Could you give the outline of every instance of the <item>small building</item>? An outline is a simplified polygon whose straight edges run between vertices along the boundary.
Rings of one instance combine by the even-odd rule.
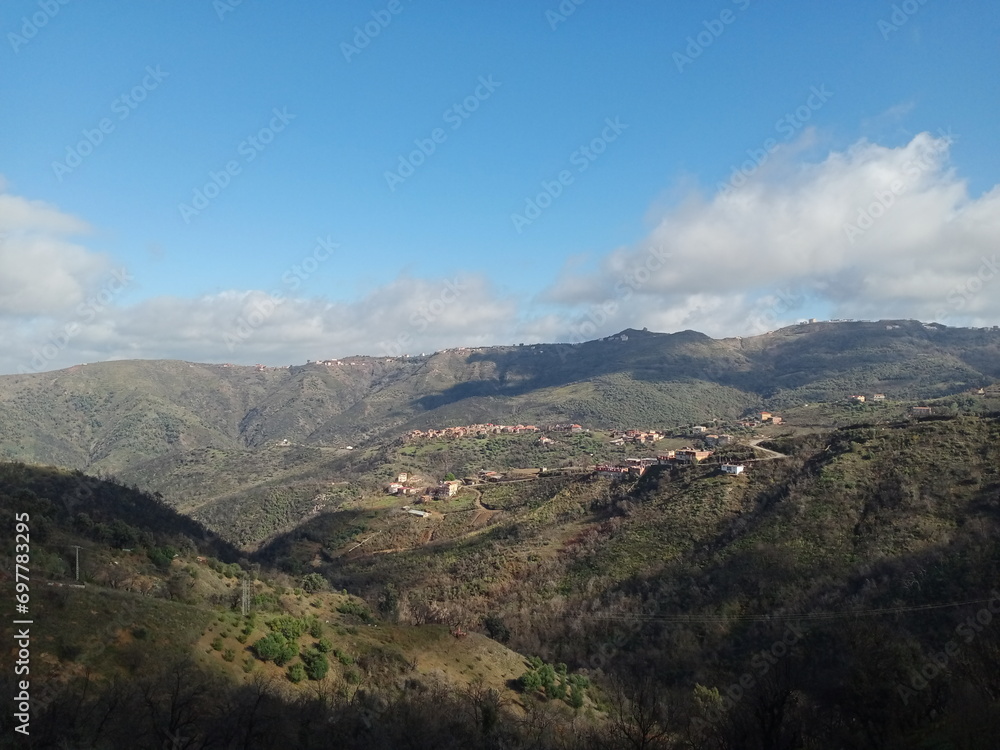
[[[911,409],[911,413],[915,416],[930,416],[934,413],[932,407],[926,406],[913,406]]]
[[[708,429],[707,427],[699,425],[695,425],[697,426],[692,427],[692,433],[697,434],[702,434],[707,433]]]
[[[397,483],[404,483],[408,480],[409,476],[408,472],[401,472],[397,478]]]
[[[860,403],[864,403],[866,401],[866,397],[863,395],[849,395],[849,399]]]
[[[881,393],[877,393],[873,395],[873,401],[884,401],[886,397],[885,398],[885,394]]]
[[[745,469],[745,466],[741,464],[723,464],[721,468],[724,473],[732,475],[738,475],[743,473]]]
[[[691,448],[687,448],[675,451],[675,461],[682,463],[697,463],[706,459],[713,455],[713,451],[707,450],[701,451]]]
[[[759,422],[765,422],[771,420],[773,414],[767,411],[762,411],[759,415]]]
[[[779,416],[773,414],[770,420],[771,424],[775,425],[779,425],[783,423],[783,418]]]

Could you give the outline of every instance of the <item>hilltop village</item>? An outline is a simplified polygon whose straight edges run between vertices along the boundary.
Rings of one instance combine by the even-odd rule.
[[[402,472],[384,488],[387,494],[414,497],[417,503],[454,497],[462,486],[473,486],[485,483],[506,483],[530,481],[543,476],[569,472],[619,480],[640,477],[652,466],[676,467],[710,462],[719,448],[738,445],[738,438],[731,433],[719,431],[714,432],[704,425],[695,425],[680,431],[632,428],[607,431],[591,429],[575,423],[540,426],[529,424],[506,424],[480,423],[468,425],[412,430],[404,436],[405,442],[483,438],[502,435],[537,435],[536,445],[556,449],[562,436],[588,434],[598,436],[610,446],[643,446],[655,449],[659,442],[669,439],[691,440],[700,447],[689,445],[679,448],[654,450],[652,455],[645,457],[625,457],[614,463],[598,462],[582,467],[568,467],[552,470],[543,467],[514,469],[504,474],[489,470],[481,470],[473,476],[458,479],[450,475],[441,481],[431,484],[408,472]],[[751,430],[761,426],[783,424],[780,416],[764,410],[731,425],[749,437]],[[732,463],[719,459],[721,473],[736,475],[745,473],[747,461]]]

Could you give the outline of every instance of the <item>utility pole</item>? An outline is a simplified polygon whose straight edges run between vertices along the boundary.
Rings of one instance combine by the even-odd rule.
[[[75,557],[75,574],[76,582],[79,582],[79,552],[81,547],[78,545],[72,545],[75,549],[76,554]]]

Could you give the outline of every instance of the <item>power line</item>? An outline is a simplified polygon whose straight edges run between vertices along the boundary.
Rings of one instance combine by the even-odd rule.
[[[795,613],[780,613],[765,615],[665,615],[650,614],[590,615],[591,619],[597,620],[681,623],[727,623],[735,621],[746,622],[771,622],[793,620],[832,620],[859,617],[866,617],[926,611],[988,603],[993,599],[979,599],[960,602],[938,604],[831,612]],[[581,615],[587,617],[586,612]]]

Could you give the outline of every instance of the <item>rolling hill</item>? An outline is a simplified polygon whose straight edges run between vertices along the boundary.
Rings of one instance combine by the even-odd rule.
[[[693,331],[666,334],[633,330],[577,345],[556,344],[447,350],[423,357],[348,357],[329,364],[314,363],[280,368],[247,367],[167,361],[125,361],[82,365],[55,372],[0,377],[0,458],[59,466],[112,477],[161,494],[172,505],[214,524],[220,515],[246,519],[233,541],[248,545],[261,539],[260,528],[284,528],[317,509],[342,502],[345,489],[337,484],[361,478],[387,460],[382,450],[408,430],[487,421],[532,423],[579,422],[593,428],[675,426],[719,418],[730,420],[754,408],[792,409],[810,402],[837,400],[856,392],[883,392],[892,400],[948,397],[1000,379],[1000,332],[925,325],[912,321],[801,324],[752,338],[715,340]]]

